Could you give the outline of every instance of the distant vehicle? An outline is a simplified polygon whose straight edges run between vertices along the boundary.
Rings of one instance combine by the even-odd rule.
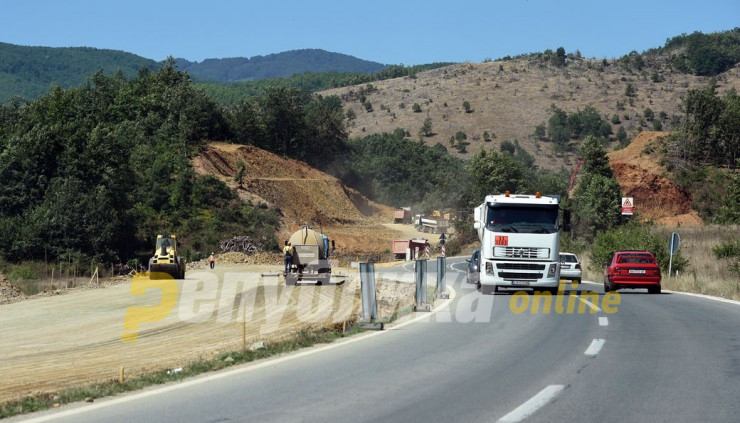
[[[402,208],[397,208],[394,212],[394,223],[410,223],[411,219],[411,212],[409,207],[400,207]]]
[[[647,288],[650,294],[657,294],[661,293],[661,272],[653,254],[647,251],[617,251],[612,257],[608,265],[605,266],[604,279],[604,291],[608,292],[623,288]]]
[[[582,279],[582,275],[581,262],[575,254],[565,252],[559,254],[560,262],[560,279],[577,282],[580,283]]]
[[[447,229],[450,225],[449,221],[442,218],[427,218],[422,214],[415,215],[412,223],[416,228],[419,232],[434,233],[445,233]]]
[[[467,283],[472,284],[477,284],[479,279],[480,249],[475,249],[472,254],[470,258],[466,259],[467,265],[466,270],[466,279]]]

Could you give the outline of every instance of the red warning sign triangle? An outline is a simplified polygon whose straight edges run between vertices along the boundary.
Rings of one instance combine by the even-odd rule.
[[[632,205],[629,199],[625,199],[624,204],[623,202],[623,207],[632,207]]]

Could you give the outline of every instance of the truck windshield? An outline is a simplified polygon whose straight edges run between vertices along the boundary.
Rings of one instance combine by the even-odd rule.
[[[492,205],[488,207],[486,228],[493,231],[502,232],[535,233],[553,233],[558,231],[558,206],[506,205]]]

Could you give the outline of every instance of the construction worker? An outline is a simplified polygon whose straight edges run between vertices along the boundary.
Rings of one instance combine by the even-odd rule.
[[[284,259],[284,271],[286,275],[288,274],[291,268],[292,262],[293,249],[289,241],[285,241],[284,248],[283,247]]]
[[[214,269],[216,260],[213,251],[208,259],[209,265],[210,265],[210,269]]]

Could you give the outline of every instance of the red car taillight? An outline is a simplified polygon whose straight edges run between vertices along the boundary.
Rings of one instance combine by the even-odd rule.
[[[580,263],[578,263],[575,265],[575,269],[581,269],[581,267]]]

